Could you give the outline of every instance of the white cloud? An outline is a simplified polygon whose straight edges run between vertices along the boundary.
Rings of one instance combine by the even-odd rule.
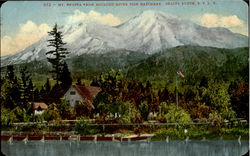
[[[209,14],[207,13],[202,16],[200,20],[201,25],[211,28],[209,27],[224,27],[230,30],[235,33],[240,33],[248,36],[248,30],[243,20],[239,19],[236,15],[228,16],[221,16],[214,14]]]
[[[108,13],[109,14],[102,14],[98,12],[92,10],[87,13],[82,12],[79,10],[75,10],[73,15],[68,17],[68,22],[71,23],[76,23],[81,22],[87,20],[95,21],[103,24],[111,26],[115,26],[121,24],[121,20],[117,17],[112,14]]]
[[[207,27],[218,27],[218,26],[227,28],[236,27],[240,27],[244,25],[244,22],[235,15],[231,16],[219,16],[215,14],[204,14],[201,19],[201,24]]]
[[[225,17],[221,17],[221,23],[224,27],[228,28],[233,27],[240,27],[244,25],[244,22],[241,20],[235,15],[231,16]]]
[[[28,46],[36,42],[42,37],[47,34],[47,33],[50,29],[50,27],[46,24],[42,24],[38,26],[33,22],[32,21],[28,21],[24,24],[19,25],[19,32],[13,37],[7,36],[3,36],[5,37],[1,38],[1,55],[3,56],[11,54],[16,52],[22,50]]]
[[[215,27],[219,26],[219,21],[220,21],[218,16],[215,14],[204,14],[201,19],[201,23],[203,26],[210,27]]]

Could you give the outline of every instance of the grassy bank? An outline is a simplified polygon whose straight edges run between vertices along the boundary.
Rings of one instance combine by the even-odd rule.
[[[169,140],[183,140],[188,137],[192,140],[200,140],[204,139],[211,140],[217,140],[221,139],[228,140],[237,140],[241,135],[241,140],[249,140],[249,128],[247,124],[246,125],[230,127],[226,126],[222,127],[218,127],[209,125],[199,126],[192,125],[190,126],[167,126],[169,127],[163,126],[127,126],[122,125],[114,126],[107,126],[103,127],[102,125],[98,125],[92,126],[86,123],[79,122],[77,124],[69,126],[65,124],[59,124],[61,123],[51,125],[43,124],[45,125],[37,124],[32,124],[23,126],[15,127],[14,126],[4,127],[1,128],[2,131],[25,132],[33,132],[37,133],[48,132],[74,132],[82,136],[95,135],[109,135],[114,134],[129,135],[154,134],[151,141],[157,141],[164,140],[168,137]]]
[[[241,137],[241,139],[244,140],[248,140],[249,138],[249,128],[247,127],[243,127],[225,128],[217,129],[214,127],[191,127],[187,129],[181,127],[177,128],[179,127],[175,128],[164,128],[160,129],[155,132],[155,136],[152,139],[152,140],[157,141],[161,140],[165,140],[167,137],[172,140],[182,140],[187,138],[188,137],[192,140],[203,140],[201,139],[216,140],[220,139],[229,140],[235,140],[239,138],[240,135]]]

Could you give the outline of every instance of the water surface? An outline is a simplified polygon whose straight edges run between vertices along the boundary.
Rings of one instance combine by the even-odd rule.
[[[237,140],[230,141],[219,140],[215,141],[190,141],[186,143],[185,141],[169,141],[168,143],[164,141],[140,142],[107,142],[103,141],[97,142],[92,142],[82,141],[78,142],[72,141],[30,141],[26,142],[20,141],[15,141],[11,142],[3,141],[1,143],[1,149],[4,154],[8,156],[240,156],[244,154],[248,151],[249,146],[248,141],[243,141],[242,140],[240,144]]]

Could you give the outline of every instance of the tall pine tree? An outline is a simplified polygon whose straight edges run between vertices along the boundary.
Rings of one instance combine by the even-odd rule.
[[[48,40],[49,44],[48,46],[51,47],[55,48],[54,49],[47,52],[46,53],[48,61],[52,64],[53,68],[53,70],[51,71],[54,75],[54,79],[55,79],[57,84],[59,84],[60,78],[60,74],[62,70],[64,62],[63,61],[63,60],[69,52],[67,50],[64,46],[66,43],[62,41],[62,32],[58,30],[57,24],[56,23],[52,31],[48,32],[49,36],[51,36],[51,39]]]
[[[9,65],[8,67],[7,65],[7,70],[6,79],[7,83],[6,92],[6,100],[5,107],[8,108],[13,109],[17,106],[20,105],[21,92],[20,89],[21,88],[19,83],[18,79],[15,74],[13,65]]]
[[[32,83],[30,75],[27,70],[27,68],[25,65],[22,69],[21,67],[21,92],[22,96],[21,94],[22,107],[20,108],[24,108],[27,109],[28,102],[32,100],[32,98],[31,98],[33,94],[32,91],[33,91],[31,87],[30,89],[30,83],[29,85],[30,81]]]
[[[45,87],[45,91],[47,95],[50,93],[51,89],[51,87],[49,79],[47,77],[47,80],[44,86]]]
[[[62,82],[61,85],[62,89],[64,90],[68,90],[68,89],[72,83],[71,73],[70,72],[66,63],[65,61],[63,64],[62,70],[60,74],[59,80]]]

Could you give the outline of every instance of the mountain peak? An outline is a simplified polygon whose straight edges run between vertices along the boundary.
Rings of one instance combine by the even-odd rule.
[[[141,14],[141,16],[150,17],[154,17],[158,15],[159,14],[161,13],[158,11],[152,10],[149,10],[141,12],[140,16]]]
[[[69,57],[77,56],[88,53],[97,54],[95,53],[103,54],[114,50],[123,49],[151,54],[158,52],[165,49],[183,45],[191,45],[208,46],[222,48],[232,48],[248,46],[248,38],[245,36],[233,33],[225,28],[207,28],[196,24],[191,21],[189,21],[160,11],[148,10],[140,13],[139,15],[135,16],[122,24],[118,26],[113,27],[87,20],[73,25],[68,25],[61,28],[64,36],[64,40],[67,44],[67,49],[72,52]],[[15,54],[4,57],[1,58],[1,65],[13,64],[16,63],[29,62],[35,59],[41,60],[46,58],[45,53],[48,49],[47,42],[45,39],[41,40],[27,48]]]
[[[167,18],[165,17],[172,18],[179,18],[177,17],[176,17],[170,14],[165,13],[160,11],[152,10],[148,10],[141,12],[139,16],[146,18],[155,18],[164,17]]]

